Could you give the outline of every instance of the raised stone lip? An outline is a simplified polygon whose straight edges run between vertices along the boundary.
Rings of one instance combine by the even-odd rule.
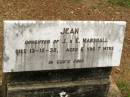
[[[95,23],[93,22],[97,22],[101,23],[99,22],[110,23],[110,22],[114,23],[126,25],[127,22],[125,21],[110,21],[112,20],[108,21],[105,21],[101,20],[97,21],[85,20],[4,20],[4,23],[9,23],[7,22],[14,23],[33,23],[42,22],[40,23],[51,22],[58,21],[59,23],[68,22],[73,22],[71,21],[76,22],[84,22],[84,23],[86,22]]]
[[[110,80],[106,79],[101,79],[103,80],[83,80],[79,81],[67,82],[53,83],[55,82],[51,83],[44,83],[27,85],[26,83],[21,85],[16,85],[15,87],[10,85],[7,86],[9,86],[8,90],[11,91],[26,90],[33,90],[34,85],[35,87],[35,89],[40,89],[53,88],[51,87],[55,88],[53,87],[57,88],[61,87],[65,87],[74,86],[72,87],[77,86],[92,85],[98,85],[103,84],[101,85],[110,83]]]

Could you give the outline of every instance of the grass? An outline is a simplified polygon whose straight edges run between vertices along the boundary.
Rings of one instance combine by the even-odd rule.
[[[121,6],[126,7],[130,7],[130,0],[108,0],[108,2],[112,4]]]
[[[130,97],[130,93],[129,93],[127,97]]]
[[[130,83],[127,82],[121,79],[117,81],[117,85],[119,89],[120,89],[122,94],[126,97],[130,97]]]

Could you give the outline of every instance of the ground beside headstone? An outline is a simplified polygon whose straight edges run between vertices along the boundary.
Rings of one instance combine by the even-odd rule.
[[[0,97],[2,97],[2,82],[0,80]]]
[[[119,89],[116,84],[113,80],[114,79],[110,78],[111,83],[110,86],[108,93],[108,97],[122,97],[121,91]]]
[[[40,0],[42,1],[38,0],[22,0],[16,1],[18,0],[13,0],[13,2],[10,0],[3,0],[5,1],[0,0],[2,6],[0,7],[2,12],[0,12],[0,15],[4,18],[0,17],[0,32],[1,30],[0,37],[0,45],[1,47],[3,42],[2,39],[3,32],[2,34],[3,25],[2,21],[6,19],[21,19],[23,20],[28,19],[32,20],[33,19],[50,19],[48,20],[55,19],[64,19],[70,20],[68,19],[80,20],[78,19],[85,20],[126,20],[128,23],[127,28],[127,32],[124,45],[123,52],[122,60],[121,69],[123,72],[116,74],[119,76],[120,74],[123,79],[124,77],[124,80],[129,81],[130,77],[130,69],[129,71],[130,65],[128,65],[130,61],[129,58],[130,58],[130,54],[129,49],[130,51],[130,46],[128,45],[130,42],[130,17],[129,15],[130,9],[128,8],[123,7],[119,6],[111,5],[107,3],[107,5],[103,2],[108,0],[92,0],[94,1],[88,0]],[[0,52],[2,52],[2,46],[0,49]],[[1,57],[0,56],[0,61],[2,61]],[[75,1],[80,1],[78,2],[73,2]],[[64,6],[65,8],[65,9],[63,8]],[[1,71],[3,70],[1,69],[0,69]],[[3,6],[4,8],[1,7]],[[1,64],[0,65],[2,68]],[[38,10],[40,11],[37,11]],[[115,80],[115,77],[114,78]]]

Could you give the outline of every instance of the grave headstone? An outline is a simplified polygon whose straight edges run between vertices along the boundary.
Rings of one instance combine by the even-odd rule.
[[[4,54],[3,71],[7,76],[7,97],[91,97],[95,95],[101,97],[105,97],[108,90],[109,84],[109,76],[111,71],[111,67],[115,66],[119,66],[120,62],[123,44],[126,21],[4,21]],[[96,92],[96,90],[101,90],[101,92]]]
[[[100,67],[104,67],[119,66],[123,43],[125,26],[125,22],[101,21],[66,21],[5,21],[4,32],[4,72],[11,72],[28,71],[49,70],[62,69],[83,68]]]

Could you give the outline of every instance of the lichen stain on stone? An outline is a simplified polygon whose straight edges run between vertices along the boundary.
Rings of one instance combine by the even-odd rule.
[[[5,53],[4,55],[4,60],[6,63],[9,59],[9,58]]]

